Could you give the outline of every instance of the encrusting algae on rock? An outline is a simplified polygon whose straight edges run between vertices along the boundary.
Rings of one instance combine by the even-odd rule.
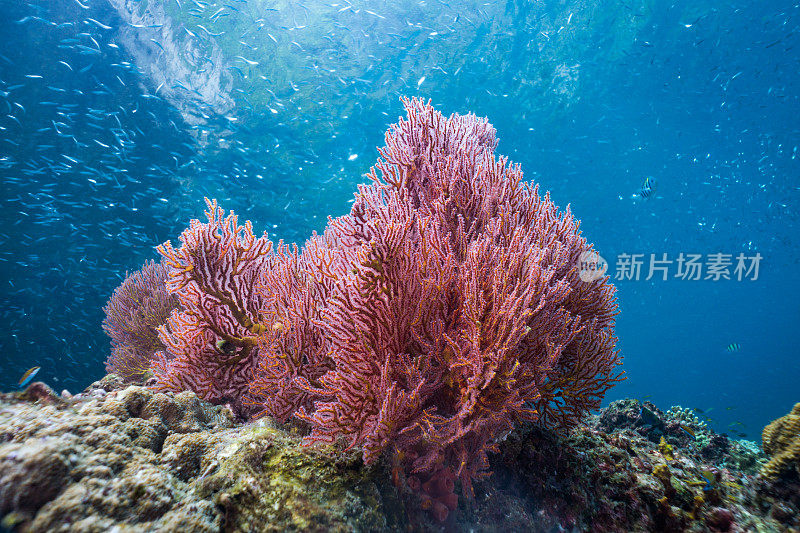
[[[238,424],[227,407],[213,406],[198,399],[194,393],[161,393],[128,384],[111,375],[76,396],[58,396],[42,383],[34,383],[23,393],[0,395],[0,511],[5,530],[103,532],[118,528],[122,531],[519,531],[585,530],[606,531],[784,531],[798,527],[797,503],[790,496],[778,497],[772,486],[754,476],[762,457],[748,447],[705,428],[708,440],[726,451],[714,452],[685,437],[674,409],[664,413],[652,404],[629,400],[615,402],[582,425],[562,435],[529,424],[514,431],[498,444],[498,453],[490,456],[492,476],[475,482],[473,500],[462,499],[441,524],[427,510],[436,491],[413,491],[394,479],[390,457],[366,467],[358,449],[343,450],[337,445],[302,446],[302,427],[284,427],[268,418],[249,424]],[[745,472],[721,465],[735,455],[753,455],[730,464],[751,465]],[[719,462],[707,462],[706,456],[722,457]],[[704,480],[702,472],[711,472],[712,480]],[[664,460],[668,448],[673,459]]]

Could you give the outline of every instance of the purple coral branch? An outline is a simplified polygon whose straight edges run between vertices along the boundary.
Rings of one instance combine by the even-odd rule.
[[[158,338],[157,328],[165,323],[171,312],[179,306],[178,298],[168,292],[166,288],[167,270],[164,264],[151,261],[145,263],[141,269],[127,276],[123,283],[116,289],[104,309],[106,316],[103,322],[103,330],[111,337],[112,347],[111,354],[106,363],[106,371],[115,373],[128,380],[140,378],[147,372],[155,353],[165,348]]]

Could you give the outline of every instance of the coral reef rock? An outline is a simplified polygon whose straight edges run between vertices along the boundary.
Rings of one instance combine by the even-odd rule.
[[[767,459],[752,443],[722,438],[677,407],[665,412],[631,399],[613,403],[583,425],[560,435],[533,425],[517,428],[498,443],[499,452],[490,455],[492,475],[474,483],[474,495],[458,499],[458,507],[441,523],[427,510],[425,494],[414,490],[396,474],[388,457],[367,468],[358,449],[343,450],[338,446],[302,446],[303,431],[296,425],[280,425],[266,418],[240,425],[228,407],[205,404],[193,392],[163,393],[127,384],[111,374],[79,394],[57,396],[42,383],[32,384],[26,392],[0,395],[0,512],[3,530],[14,531],[399,531],[791,531],[799,526],[797,496],[788,488],[756,474]],[[691,428],[693,437],[679,425]]]
[[[166,394],[135,386],[109,391],[120,382],[114,377],[94,384],[85,393],[56,404],[21,399],[24,394],[4,394],[0,399],[0,504],[4,530],[108,532],[118,525],[134,531],[184,531],[389,530],[396,522],[385,504],[380,485],[374,478],[376,471],[361,469],[358,454],[331,454],[300,446],[301,437],[271,427],[264,422],[236,427],[229,409],[201,402],[194,393]]]

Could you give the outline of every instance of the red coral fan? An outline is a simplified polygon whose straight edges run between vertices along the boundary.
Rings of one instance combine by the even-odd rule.
[[[363,445],[365,462],[371,463],[391,444],[404,459],[408,472],[431,476],[450,467],[469,494],[472,480],[487,472],[487,452],[520,420],[557,428],[573,426],[588,410],[598,407],[604,393],[621,377],[613,323],[617,310],[614,287],[604,279],[586,283],[579,276],[579,255],[590,249],[569,210],[560,215],[548,196],[540,199],[537,187],[523,182],[520,168],[494,156],[495,132],[488,122],[473,115],[445,117],[419,100],[404,101],[409,117],[390,128],[370,185],[360,188],[350,215],[331,221],[314,256],[325,250],[333,260],[316,262],[333,284],[325,298],[319,326],[330,343],[334,369],[320,378],[314,409],[301,408],[298,415],[314,426],[308,442],[346,439],[352,445]]]
[[[273,317],[276,335],[260,346],[261,354],[257,375],[251,386],[251,391],[257,400],[253,403],[264,413],[284,421],[300,409],[311,409],[316,401],[331,396],[321,388],[320,378],[334,367],[329,355],[330,343],[323,329],[319,326],[323,305],[336,279],[326,273],[333,264],[341,265],[337,251],[326,245],[321,237],[315,235],[307,242],[304,253],[300,255],[296,246],[278,245],[274,266],[266,273],[256,288],[265,303],[263,314]]]
[[[152,359],[156,352],[164,349],[164,345],[160,342],[156,328],[164,324],[172,311],[179,306],[178,298],[168,292],[166,287],[167,271],[163,263],[145,262],[141,269],[127,276],[123,282],[114,292],[104,309],[106,315],[102,326],[105,333],[111,337],[112,347],[111,353],[106,362],[106,370],[117,374],[126,380],[141,379],[148,370]]]
[[[183,311],[173,313],[159,334],[167,349],[152,366],[161,389],[192,389],[208,401],[230,401],[244,413],[247,404],[284,420],[293,414],[312,425],[307,442],[346,440],[350,446],[363,446],[364,461],[372,464],[387,448],[393,450],[395,463],[417,486],[422,502],[442,520],[455,506],[455,479],[469,495],[472,481],[487,473],[487,455],[517,422],[528,421],[558,430],[574,426],[622,376],[614,332],[615,290],[607,278],[583,282],[579,272],[581,254],[591,251],[568,208],[563,214],[532,185],[524,182],[520,167],[493,153],[497,143],[493,126],[473,115],[445,117],[420,100],[403,100],[409,117],[390,128],[370,185],[361,185],[350,214],[330,221],[323,235],[313,235],[301,253],[280,243],[275,255],[266,236],[256,239],[249,222],[239,227],[237,218],[208,201],[208,224],[193,220],[177,251],[167,242],[159,248],[169,267],[168,289],[179,296]]]
[[[183,309],[172,313],[165,325],[159,328],[159,336],[166,348],[152,364],[157,389],[175,391],[192,390],[205,400],[217,403],[230,402],[235,409],[244,412],[244,399],[256,362],[259,342],[267,343],[275,330],[270,323],[264,324],[259,313],[264,304],[259,294],[252,288],[272,265],[272,244],[266,235],[256,239],[249,221],[243,226],[238,225],[238,217],[232,212],[225,218],[224,210],[206,198],[208,223],[192,220],[190,226],[180,237],[183,246],[176,250],[169,241],[157,247],[169,268],[167,289],[178,297]]]

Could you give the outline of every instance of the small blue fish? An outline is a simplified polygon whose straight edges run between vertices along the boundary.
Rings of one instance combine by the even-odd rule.
[[[640,197],[647,199],[654,195],[657,186],[657,182],[655,178],[651,177],[647,177],[644,182],[641,188],[640,193]]]
[[[726,351],[730,353],[734,353],[740,351],[742,346],[739,343],[735,343],[735,342],[730,344],[726,347]]]
[[[702,469],[704,470],[700,470],[700,474],[706,484],[703,488],[703,491],[708,491],[715,488],[716,478],[716,474],[712,470],[706,469]]]
[[[19,387],[24,387],[28,385],[33,379],[39,371],[41,367],[35,366],[26,371],[22,376],[19,381]]]

